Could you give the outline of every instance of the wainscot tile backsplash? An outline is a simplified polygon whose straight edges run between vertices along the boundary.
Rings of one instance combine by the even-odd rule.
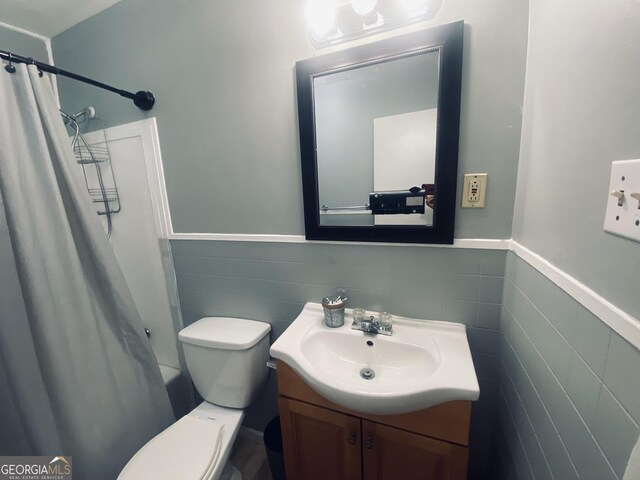
[[[496,432],[501,471],[495,478],[613,480],[622,478],[632,449],[640,432],[640,353],[614,332],[608,326],[515,254],[509,252],[507,259],[501,326],[501,349],[498,400],[498,425]]]
[[[350,306],[415,318],[451,321],[465,324],[481,390],[480,400],[474,404],[471,438],[472,443],[470,465],[476,479],[486,478],[490,458],[494,410],[499,369],[500,316],[506,255],[505,251],[425,247],[300,243],[271,243],[180,240],[171,242],[185,326],[204,316],[231,316],[265,321],[272,325],[271,342],[275,340],[299,314],[306,302],[316,302],[339,286],[347,289]],[[259,430],[277,413],[274,376],[270,375],[270,382],[261,399],[248,410],[245,424]]]

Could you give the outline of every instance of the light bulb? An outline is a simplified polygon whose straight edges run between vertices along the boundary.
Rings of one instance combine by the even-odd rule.
[[[365,16],[373,12],[377,4],[377,0],[352,0],[351,2],[353,10],[358,14],[362,16]]]
[[[335,15],[335,8],[334,1],[330,0],[309,0],[307,11],[307,16],[310,27],[316,36],[322,37],[330,32],[334,29]]]
[[[428,0],[401,0],[401,3],[408,13],[413,13],[424,10],[428,4]]]

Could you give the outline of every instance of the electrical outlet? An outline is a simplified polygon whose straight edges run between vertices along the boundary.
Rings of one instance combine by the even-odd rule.
[[[640,242],[640,160],[612,161],[610,185],[604,224],[604,230],[610,233],[628,238]]]
[[[485,173],[480,173],[478,174],[465,174],[463,183],[462,208],[485,208],[485,201],[487,186],[487,181],[488,175]]]

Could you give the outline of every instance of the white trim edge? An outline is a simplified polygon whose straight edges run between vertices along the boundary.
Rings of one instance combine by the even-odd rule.
[[[201,233],[178,233],[170,232],[169,240],[198,240],[221,241],[252,242],[287,243],[304,243],[327,244],[354,245],[408,247],[441,248],[482,249],[489,250],[509,250],[509,239],[476,239],[466,238],[454,239],[454,245],[428,244],[396,243],[370,242],[320,241],[307,240],[303,235],[254,234]]]
[[[544,258],[525,247],[515,240],[511,240],[509,249],[545,276],[599,318],[612,329],[630,343],[640,350],[640,320],[622,310],[575,278],[554,265]]]
[[[32,32],[23,28],[14,26],[0,21],[0,27],[20,33],[40,40],[46,43],[50,38],[43,35]]]
[[[171,240],[198,240],[221,241],[261,242],[288,243],[303,243],[307,240],[301,235],[260,234],[240,234],[218,233],[176,233],[171,231],[169,238]]]

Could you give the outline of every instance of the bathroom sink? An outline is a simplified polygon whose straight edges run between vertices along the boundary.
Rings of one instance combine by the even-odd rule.
[[[344,326],[337,328],[325,327],[322,305],[308,302],[301,313],[271,347],[271,355],[289,365],[315,390],[329,400],[358,412],[381,415],[389,415],[411,412],[453,400],[476,400],[479,396],[479,388],[469,349],[464,325],[446,322],[393,317],[393,336],[376,335],[350,329],[353,318],[351,309],[346,309]]]

